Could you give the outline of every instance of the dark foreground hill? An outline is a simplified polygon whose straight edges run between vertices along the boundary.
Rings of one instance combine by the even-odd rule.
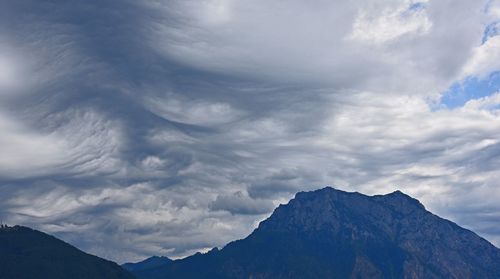
[[[20,226],[8,227],[2,226],[0,229],[0,279],[41,279],[45,278],[56,279],[130,279],[135,277],[115,263],[83,252],[72,246],[56,238],[41,232],[25,227]]]
[[[428,212],[419,201],[397,191],[388,195],[370,196],[339,191],[332,188],[325,188],[317,191],[299,193],[286,205],[280,205],[268,219],[260,223],[259,227],[245,239],[232,242],[221,250],[215,249],[206,254],[196,254],[185,259],[168,262],[162,265],[134,272],[138,278],[148,279],[163,278],[274,278],[405,278],[409,279],[456,278],[500,278],[500,250],[474,233]]]

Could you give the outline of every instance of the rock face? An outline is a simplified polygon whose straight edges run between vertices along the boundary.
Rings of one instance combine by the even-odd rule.
[[[135,277],[115,263],[83,252],[72,246],[56,238],[41,232],[25,227],[18,226],[10,227],[2,226],[0,229],[0,279],[37,279],[41,278],[62,279],[72,278],[73,279],[131,279]]]
[[[143,270],[135,276],[145,279],[164,278],[404,278],[410,279],[425,278],[500,278],[500,250],[474,233],[428,212],[420,202],[398,191],[387,195],[371,196],[340,191],[330,188],[315,191],[298,193],[287,205],[280,205],[268,219],[260,223],[259,227],[245,239],[232,242],[221,250],[215,249],[206,254],[196,254],[187,258],[170,262],[150,269]]]

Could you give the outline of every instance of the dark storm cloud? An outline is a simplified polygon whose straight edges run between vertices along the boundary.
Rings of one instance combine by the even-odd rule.
[[[253,199],[242,192],[237,192],[230,195],[218,195],[214,202],[210,203],[210,209],[216,211],[220,210],[227,211],[234,214],[256,215],[269,213],[273,210],[275,205],[269,200]]]
[[[481,14],[481,1],[445,2],[423,1],[419,9],[412,9],[413,1],[376,1],[369,6],[363,1],[343,1],[333,4],[325,1],[253,2],[222,0],[202,1],[71,1],[12,1],[2,4],[0,43],[0,216],[6,222],[26,224],[52,233],[89,252],[122,262],[154,255],[183,256],[246,236],[279,202],[286,202],[295,192],[329,185],[371,194],[389,192],[398,187],[422,200],[429,207],[497,241],[497,231],[490,229],[499,223],[490,215],[500,211],[496,203],[500,194],[495,182],[500,175],[497,169],[500,126],[497,95],[473,101],[456,110],[437,109],[431,103],[452,81],[468,75],[481,74],[494,66],[482,67],[481,61],[491,53],[493,38],[480,47],[484,21],[494,18],[495,14]],[[442,15],[452,13],[457,15],[451,19]]]

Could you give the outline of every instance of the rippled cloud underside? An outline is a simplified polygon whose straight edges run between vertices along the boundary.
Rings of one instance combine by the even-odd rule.
[[[245,236],[280,203],[285,202],[298,191],[320,188],[326,185],[371,194],[386,193],[399,189],[419,199],[431,210],[473,230],[499,246],[500,242],[500,91],[498,80],[500,44],[497,28],[500,17],[500,1],[377,0],[337,1],[220,0],[100,1],[3,1],[0,15],[0,218],[6,223],[27,225],[52,233],[86,251],[121,262],[139,260],[152,255],[180,257],[211,248]]]

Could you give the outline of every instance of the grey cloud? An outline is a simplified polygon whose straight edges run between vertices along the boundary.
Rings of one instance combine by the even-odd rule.
[[[356,19],[376,23],[384,19],[384,9],[396,14],[390,20],[404,20],[398,9],[406,10],[412,1],[338,2],[335,7],[325,1],[301,2],[264,2],[206,1],[201,5],[195,1],[103,1],[96,3],[77,1],[9,2],[2,17],[0,56],[21,70],[12,71],[13,81],[24,81],[14,94],[0,93],[0,150],[5,156],[0,157],[0,216],[4,221],[32,226],[54,234],[91,253],[122,262],[136,260],[153,255],[180,257],[246,236],[279,203],[287,201],[295,192],[329,185],[370,194],[389,192],[398,188],[413,195],[437,213],[475,230],[498,244],[497,223],[490,213],[499,212],[497,179],[499,118],[495,97],[454,110],[435,109],[426,97],[431,96],[459,75],[481,37],[482,1],[428,1],[421,13],[433,24],[426,32],[416,14],[416,27],[404,25],[388,38],[366,37],[350,38]],[[224,17],[224,4],[233,16]]]
[[[247,195],[242,192],[237,192],[230,195],[218,195],[216,199],[209,205],[210,209],[215,211],[220,210],[227,211],[233,214],[239,214],[256,215],[263,214],[271,212],[274,208],[274,204],[268,200],[257,199],[253,199]]]
[[[154,47],[167,56],[205,70],[248,76],[256,76],[265,80],[269,78],[287,83],[297,83],[330,84],[337,88],[378,90],[378,92],[403,90],[423,94],[433,94],[436,87],[444,87],[458,72],[473,48],[480,41],[483,31],[481,9],[487,1],[466,1],[453,5],[447,2],[438,3],[433,1],[421,5],[422,9],[412,10],[413,1],[376,1],[368,5],[362,1],[344,1],[332,3],[323,1],[316,1],[312,4],[298,1],[281,2],[277,1],[250,3],[227,1],[208,1],[196,6],[196,1],[166,1],[156,6],[163,11],[168,22],[159,22],[157,32],[152,34]],[[363,38],[356,40],[351,38],[355,33],[368,34],[377,39],[393,34],[397,40],[389,40],[375,47]],[[427,21],[430,26],[426,32],[403,32],[412,28],[420,30],[421,21]],[[458,15],[455,20],[443,15],[451,12]],[[459,19],[472,17],[476,18],[467,23]],[[172,17],[180,19],[174,25],[169,21]],[[413,82],[412,76],[419,76],[418,82]],[[359,26],[358,21],[367,21]],[[409,20],[415,21],[406,25]]]
[[[261,198],[274,199],[282,197],[286,197],[290,198],[298,191],[307,189],[310,187],[314,188],[314,185],[321,185],[321,182],[317,181],[321,176],[321,174],[313,170],[308,169],[304,166],[290,169],[281,169],[279,172],[271,174],[269,176],[258,179],[253,179],[247,188],[249,195],[253,198]]]

